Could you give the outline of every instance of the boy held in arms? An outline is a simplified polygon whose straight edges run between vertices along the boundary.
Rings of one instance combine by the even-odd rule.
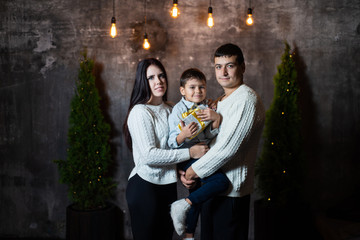
[[[200,142],[207,144],[217,135],[222,117],[207,105],[206,94],[206,79],[204,74],[198,69],[192,68],[183,72],[180,79],[180,91],[183,97],[173,108],[172,112],[168,119],[170,132],[169,134],[168,145],[172,148],[188,148]],[[226,190],[229,185],[229,180],[222,172],[218,171],[212,175],[203,179],[200,179],[201,183],[198,183],[194,188],[189,190],[189,196],[174,202],[171,206],[171,214],[176,232],[181,235],[185,232],[185,239],[194,239],[194,235],[200,211],[200,204]],[[185,171],[198,159],[191,159],[178,165],[179,168]],[[186,120],[191,119],[190,122]]]

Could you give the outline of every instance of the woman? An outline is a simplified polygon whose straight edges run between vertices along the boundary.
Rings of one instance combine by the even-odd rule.
[[[167,119],[171,111],[171,107],[166,104],[167,96],[167,86],[168,84],[166,72],[160,61],[152,58],[143,60],[138,64],[136,74],[135,84],[131,95],[130,104],[124,126],[124,133],[127,144],[130,150],[132,150],[135,166],[130,175],[126,192],[126,196],[130,213],[133,236],[135,240],[141,240],[162,239],[171,240],[173,233],[173,227],[170,215],[170,204],[177,199],[177,190],[176,185],[177,179],[176,164],[194,158],[198,158],[205,154],[208,149],[207,145],[196,145],[188,149],[169,149],[167,145],[168,133],[168,123]]]

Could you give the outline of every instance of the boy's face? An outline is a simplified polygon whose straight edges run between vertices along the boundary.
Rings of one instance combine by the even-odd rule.
[[[180,89],[181,94],[184,96],[187,101],[190,101],[195,103],[199,103],[203,101],[206,97],[206,83],[205,81],[194,78],[188,79],[184,87],[181,86]]]

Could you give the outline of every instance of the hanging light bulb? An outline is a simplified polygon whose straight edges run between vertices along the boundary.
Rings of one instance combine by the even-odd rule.
[[[147,21],[146,14],[146,1],[148,0],[143,1],[145,2],[144,5],[144,27],[145,31],[144,36],[143,48],[146,50],[148,50],[150,48],[150,44],[148,40],[148,37],[146,31],[146,25]]]
[[[252,14],[252,10],[250,7],[248,10],[248,17],[246,21],[246,24],[250,26],[252,25],[254,21],[253,22]]]
[[[111,25],[110,34],[112,38],[115,38],[117,34],[116,26],[115,11],[115,0],[113,0],[113,16],[111,20]]]
[[[173,6],[170,12],[170,14],[173,18],[177,18],[180,14],[180,12],[178,8],[177,9],[178,2],[177,0],[173,0]]]
[[[115,17],[112,17],[111,23],[111,27],[110,34],[112,38],[115,38],[117,34],[116,25],[116,21]]]
[[[208,27],[212,28],[214,25],[214,20],[212,16],[212,9],[211,5],[208,9],[208,16],[207,23]]]
[[[150,42],[149,44],[147,33],[144,34],[144,40],[143,47],[146,51],[147,50],[150,48]]]

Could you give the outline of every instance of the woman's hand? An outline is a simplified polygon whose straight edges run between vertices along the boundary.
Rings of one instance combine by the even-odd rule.
[[[190,147],[189,151],[190,153],[190,157],[196,159],[197,159],[203,156],[209,149],[208,145],[205,144],[207,143],[199,143],[195,145],[191,147]]]
[[[185,177],[185,171],[181,170],[178,170],[180,180],[184,186],[188,189],[192,189],[194,186],[195,188],[196,182],[195,180],[187,180]]]

